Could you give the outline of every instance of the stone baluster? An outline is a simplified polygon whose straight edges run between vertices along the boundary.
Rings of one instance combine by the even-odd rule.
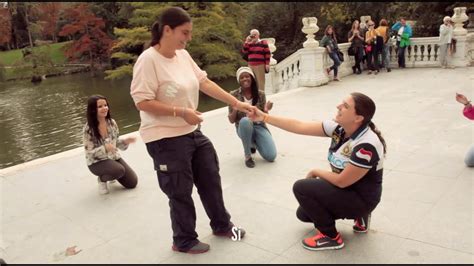
[[[304,17],[302,19],[303,25],[302,32],[307,34],[307,41],[303,45],[304,48],[300,50],[300,76],[298,80],[298,87],[311,87],[318,86],[324,84],[328,82],[328,77],[324,73],[323,67],[321,63],[323,62],[323,56],[325,52],[324,48],[319,47],[319,42],[314,39],[314,34],[320,29],[317,25],[317,17]]]
[[[275,69],[276,64],[277,66],[277,60],[273,59],[273,55],[276,50],[275,42],[275,38],[264,38],[261,40],[266,40],[268,44],[270,52],[271,52],[270,65],[270,72],[265,74],[265,93],[268,95],[276,93],[279,89],[278,86],[279,77],[278,79],[278,74]]]

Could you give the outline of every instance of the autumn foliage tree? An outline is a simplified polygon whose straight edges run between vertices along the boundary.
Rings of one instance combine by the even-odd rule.
[[[11,17],[9,12],[8,9],[4,8],[0,8],[0,45],[4,45],[6,44],[9,48],[9,43],[11,42],[12,34],[12,30],[11,25],[12,27],[11,21]]]
[[[59,2],[48,2],[44,3],[37,4],[36,11],[38,14],[39,19],[38,23],[41,24],[42,32],[44,38],[51,39],[55,44],[57,41],[57,35],[58,33],[57,26],[61,10],[62,10],[62,4]]]
[[[113,40],[104,32],[105,26],[103,19],[96,17],[89,9],[87,4],[79,4],[79,5],[65,10],[65,15],[71,22],[62,27],[59,36],[68,36],[72,38],[72,42],[65,51],[66,56],[71,60],[89,61],[90,63],[91,69],[96,69],[95,64],[99,65],[103,62],[108,60],[110,47],[112,46]]]

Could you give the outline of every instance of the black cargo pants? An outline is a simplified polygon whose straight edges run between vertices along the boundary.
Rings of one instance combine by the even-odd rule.
[[[205,210],[210,220],[210,225],[214,233],[226,232],[232,228],[229,215],[224,205],[218,159],[217,154],[210,140],[198,129],[193,132],[181,136],[157,140],[146,144],[148,152],[153,159],[158,178],[160,188],[169,198],[170,213],[172,225],[174,245],[181,251],[186,251],[198,243],[196,230],[196,215],[194,203],[191,196],[194,184],[195,184]]]

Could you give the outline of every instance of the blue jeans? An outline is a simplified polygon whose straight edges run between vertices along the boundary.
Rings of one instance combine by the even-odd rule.
[[[474,167],[474,145],[472,146],[471,147],[466,155],[465,160],[465,164],[469,167]]]
[[[382,60],[383,66],[387,69],[391,68],[390,67],[390,45],[386,44],[385,43],[382,52]]]
[[[398,51],[397,49],[398,60],[398,64],[400,68],[405,68],[405,51],[407,47],[400,47],[400,43],[398,40],[397,43]]]
[[[331,70],[334,70],[334,77],[337,77],[338,71],[338,66],[342,64],[341,63],[338,56],[336,51],[334,49],[330,54],[329,52],[329,56],[334,62],[333,66],[330,67]]]
[[[255,142],[256,148],[262,157],[269,162],[273,162],[275,159],[277,154],[275,144],[270,133],[268,129],[261,124],[255,124],[248,118],[244,116],[239,122],[237,129],[237,135],[241,138],[244,149],[245,156],[248,157],[251,155],[251,147]]]

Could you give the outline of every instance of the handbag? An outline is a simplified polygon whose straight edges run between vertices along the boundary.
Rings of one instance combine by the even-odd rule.
[[[372,45],[366,45],[365,48],[366,53],[370,53],[372,50]]]
[[[344,54],[339,50],[336,51],[338,57],[341,62],[345,61],[344,60]]]
[[[350,46],[348,50],[348,55],[351,56],[355,56],[356,54],[356,47],[352,46]]]

